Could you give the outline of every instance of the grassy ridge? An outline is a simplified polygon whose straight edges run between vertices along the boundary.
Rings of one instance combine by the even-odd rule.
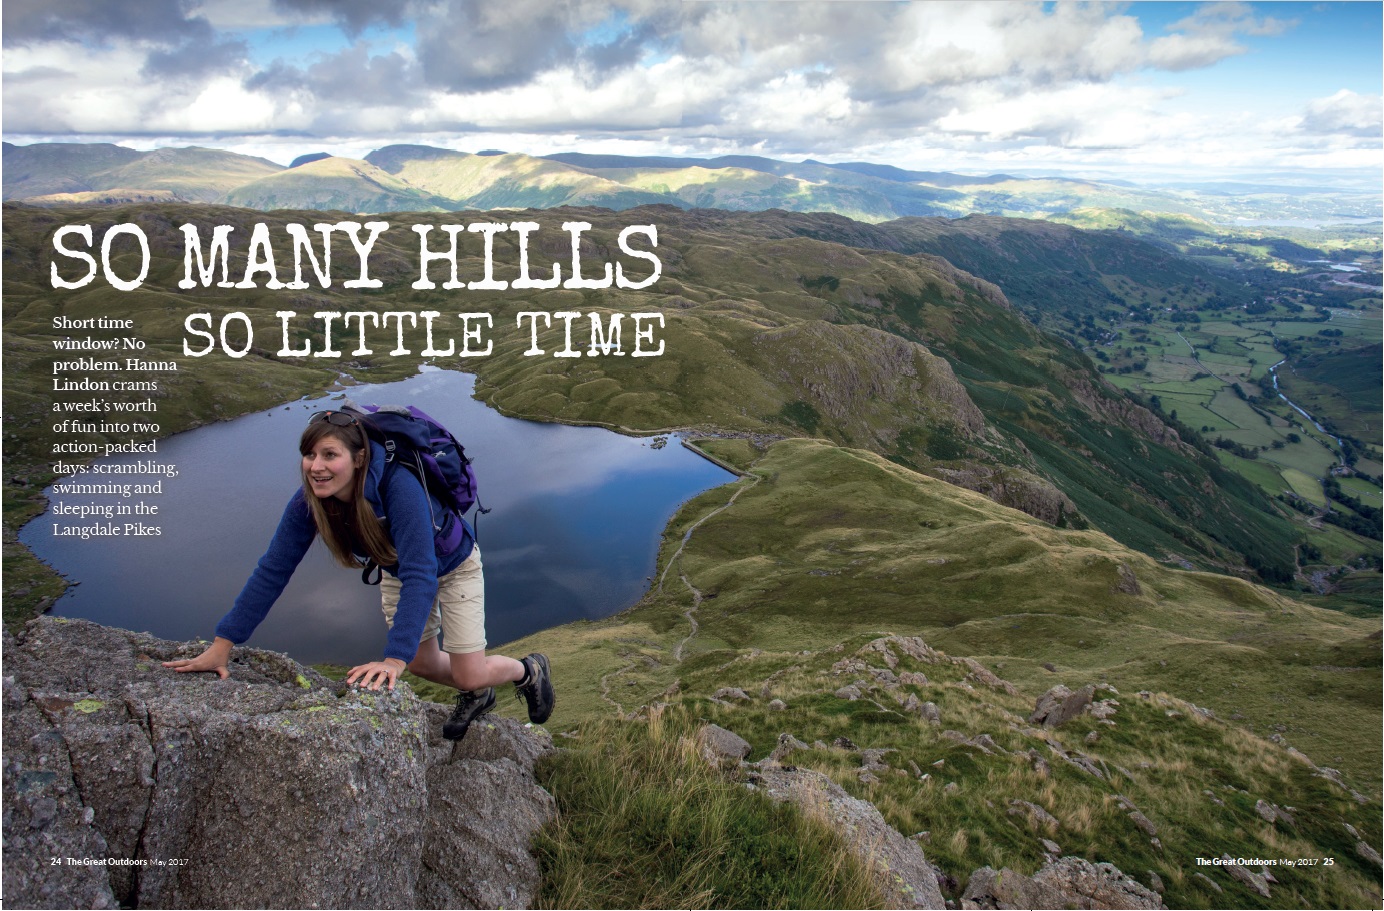
[[[550,629],[505,647],[511,651],[543,650],[552,658],[560,699],[554,729],[580,731],[570,749],[585,752],[591,722],[659,701],[733,730],[752,742],[751,760],[764,758],[784,731],[815,746],[784,761],[820,770],[877,806],[903,834],[926,831],[925,853],[960,881],[984,864],[1031,872],[1044,861],[1040,837],[1055,839],[1066,853],[1114,863],[1146,884],[1151,869],[1166,883],[1169,907],[1359,907],[1373,899],[1378,871],[1357,854],[1347,823],[1377,845],[1380,756],[1378,620],[1353,620],[1227,577],[1170,570],[1096,532],[1057,529],[874,456],[816,441],[785,441],[773,445],[738,484],[707,492],[683,507],[666,534],[655,589],[640,605],[617,618]],[[929,682],[888,691],[867,671],[838,664],[886,633],[919,637],[953,655],[974,656],[1018,688],[1013,696],[968,676],[968,666],[903,659],[894,670],[923,673]],[[1224,896],[1194,877],[1195,856],[1334,856],[1340,870],[1287,872],[1268,902],[1214,870]],[[1110,727],[1089,716],[1047,735],[1024,723],[1038,693],[1058,684],[1109,683],[1119,704]],[[1345,769],[1347,784],[1370,795],[1367,807],[1319,776],[1287,743],[1320,764]],[[895,750],[870,777],[861,777],[862,754],[831,745],[840,736],[863,748]],[[899,705],[908,694],[939,706],[941,725],[927,725]],[[1029,801],[1054,816],[1052,827],[1010,813],[1011,800]],[[1255,808],[1259,800],[1294,809],[1293,823],[1266,823]],[[1052,745],[1103,768],[1100,778],[1060,760]],[[1122,799],[1153,822],[1161,849],[1133,822]],[[727,704],[709,699],[720,687],[742,687],[751,700]],[[855,680],[866,697],[850,702],[832,694]],[[988,752],[962,742],[983,733],[1001,748]]]
[[[609,622],[567,626],[523,641],[555,650],[606,674],[634,660],[610,695],[623,706],[653,699],[678,673],[668,655],[690,629],[683,613],[694,605],[683,574],[702,596],[695,609],[700,631],[683,649],[690,659],[705,649],[818,648],[870,629],[914,633],[955,654],[1004,660],[1006,677],[1030,689],[1051,685],[1050,662],[1067,676],[1107,680],[1124,690],[1159,689],[1201,701],[1226,717],[1238,712],[1261,733],[1285,724],[1291,740],[1322,761],[1349,761],[1367,782],[1379,775],[1378,647],[1369,638],[1379,625],[1312,608],[1234,578],[1168,569],[1098,532],[1056,529],[971,494],[860,452],[809,440],[776,443],[753,469],[734,505],[701,523],[672,568],[666,562],[690,527],[729,500],[728,488],[709,491],[690,502],[668,527],[655,588],[639,607]],[[578,715],[603,703],[596,680],[579,682]],[[1118,590],[1127,572],[1137,581],[1138,595]]]

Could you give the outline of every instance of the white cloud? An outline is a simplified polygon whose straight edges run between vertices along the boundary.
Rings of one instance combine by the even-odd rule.
[[[967,101],[967,108],[955,110],[937,121],[938,129],[950,133],[969,133],[994,141],[1028,138],[1039,138],[1050,144],[1067,147],[1125,148],[1163,139],[1168,129],[1166,118],[1157,115],[1158,105],[1169,93],[1144,88],[1136,89],[1106,84],[1086,83],[1048,91],[1031,92],[1009,98],[993,92],[975,92]]]
[[[327,12],[312,13],[288,10],[273,0],[203,0],[190,9],[189,14],[202,17],[217,29],[255,29],[327,24],[333,20]]]
[[[1339,134],[1358,137],[1378,143],[1384,139],[1384,100],[1378,95],[1359,95],[1345,88],[1328,97],[1309,102],[1297,128],[1307,134]]]
[[[1344,91],[1313,102],[1287,122],[1272,97],[1250,99],[1240,120],[1200,108],[1192,72],[1244,52],[1243,36],[1281,33],[1288,25],[1235,2],[1203,6],[1159,36],[1149,36],[1123,5],[1028,2],[908,3],[668,3],[661,0],[508,0],[501,4],[415,3],[379,10],[366,0],[205,0],[183,11],[201,43],[158,43],[115,37],[99,47],[39,38],[5,52],[4,112],[10,132],[149,135],[239,134],[244,148],[328,150],[357,155],[390,141],[541,152],[574,147],[699,154],[756,150],[769,155],[890,155],[895,163],[956,167],[958,157],[1003,164],[1022,154],[1036,161],[1123,160],[1210,162],[1222,155],[1245,161],[1334,161],[1379,155],[1380,98]],[[418,44],[380,49],[361,39],[333,52],[255,69],[239,50],[254,36],[235,30],[337,22],[352,36],[372,23],[395,22],[409,9]],[[1157,71],[1182,75],[1183,94],[1153,86],[1146,74]],[[195,66],[200,46],[215,50],[204,71]],[[305,139],[270,140],[275,131],[307,134]]]
[[[126,44],[107,48],[88,48],[77,44],[57,43],[7,49],[4,55],[5,80],[4,110],[7,132],[64,133],[138,132],[136,117],[141,104],[152,99],[159,89],[145,83],[138,75],[145,58],[144,50]]]
[[[265,131],[274,127],[277,107],[264,96],[245,90],[239,79],[219,78],[210,81],[184,103],[176,107],[153,106],[145,125],[146,130],[179,133],[205,133],[226,132],[243,133]]]

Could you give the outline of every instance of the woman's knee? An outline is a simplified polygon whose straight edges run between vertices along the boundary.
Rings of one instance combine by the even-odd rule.
[[[454,683],[460,690],[477,690],[485,688],[489,683],[486,664],[482,652],[475,655],[450,655],[451,675]]]

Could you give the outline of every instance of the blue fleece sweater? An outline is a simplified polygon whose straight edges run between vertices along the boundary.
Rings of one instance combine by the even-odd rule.
[[[439,503],[431,500],[416,477],[403,467],[384,474],[381,448],[375,446],[366,497],[377,507],[382,506],[391,539],[399,558],[397,565],[384,568],[401,582],[400,598],[392,628],[388,634],[384,656],[410,662],[416,653],[437,592],[439,577],[455,569],[469,556],[474,546],[473,532],[465,524],[462,545],[444,558],[436,557],[430,515],[441,516]],[[287,504],[273,539],[231,609],[218,624],[214,633],[239,645],[247,640],[277,600],[318,533],[300,487]]]

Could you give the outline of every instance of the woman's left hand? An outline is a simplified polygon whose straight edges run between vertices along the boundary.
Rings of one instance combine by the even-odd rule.
[[[386,658],[380,661],[369,662],[352,668],[346,678],[347,684],[356,684],[371,690],[378,690],[381,684],[387,682],[389,690],[393,690],[398,676],[406,667],[405,663],[395,658]]]

